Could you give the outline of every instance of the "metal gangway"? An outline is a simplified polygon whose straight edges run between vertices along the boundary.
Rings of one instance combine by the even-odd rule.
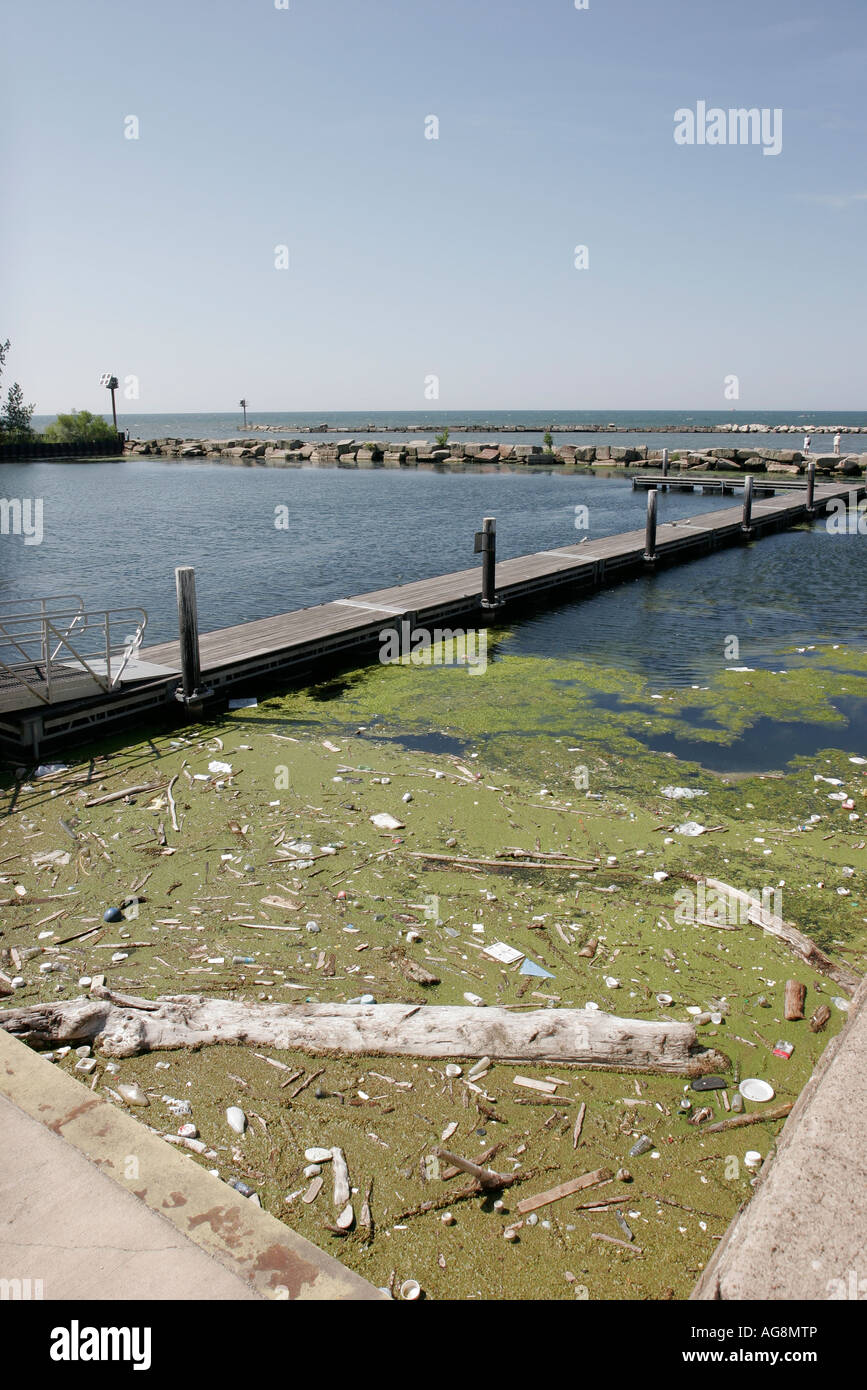
[[[36,599],[0,599],[0,712],[36,705],[48,705],[117,689],[124,678],[130,679],[147,622],[147,612],[138,608],[87,610],[80,595],[64,594]]]

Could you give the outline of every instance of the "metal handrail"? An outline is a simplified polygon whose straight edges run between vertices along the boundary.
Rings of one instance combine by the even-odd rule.
[[[84,611],[83,606],[73,612],[48,614],[45,601],[39,601],[39,611],[0,616],[0,651],[5,646],[17,654],[18,659],[5,660],[0,656],[0,673],[18,682],[44,703],[52,703],[56,676],[69,674],[70,667],[86,672],[102,690],[108,692],[116,687],[133,656],[140,647],[147,622],[147,612],[138,608]],[[119,622],[129,626],[132,621],[135,627],[122,643],[112,641],[112,630]],[[96,651],[85,651],[85,639],[92,634],[96,637]],[[98,672],[91,663],[104,662],[105,672]],[[58,655],[63,651],[69,654],[58,660]]]

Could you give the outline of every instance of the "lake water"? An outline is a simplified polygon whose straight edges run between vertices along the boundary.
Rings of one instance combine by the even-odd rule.
[[[619,445],[648,443],[652,448],[705,448],[724,445],[733,439],[743,447],[762,442],[773,448],[800,447],[802,430],[854,426],[867,428],[867,412],[745,411],[615,411],[578,409],[542,411],[454,411],[430,410],[383,412],[328,412],[294,411],[268,412],[248,410],[246,431],[241,411],[202,413],[141,413],[119,397],[117,425],[135,439],[148,439],[169,437],[225,439],[250,434],[249,424],[265,425],[287,438],[295,434],[311,442],[318,435],[305,433],[327,423],[330,439],[358,434],[358,438],[383,437],[412,440],[421,436],[407,432],[409,426],[421,426],[431,442],[445,426],[468,426],[453,436],[462,443],[492,439],[499,443],[541,443],[548,426],[597,425],[602,431],[583,434],[571,431],[554,435],[556,444],[605,442],[605,427],[612,422],[619,428],[610,441]],[[798,435],[744,436],[713,432],[715,426],[724,422],[797,425]],[[856,453],[867,449],[867,436],[854,435],[845,444]],[[34,416],[34,428],[43,429],[55,416]],[[660,433],[671,425],[688,432]],[[815,447],[822,448],[822,436],[818,436]]]
[[[460,474],[394,470],[254,469],[142,459],[121,462],[3,464],[0,485],[4,497],[43,498],[44,540],[28,547],[21,536],[0,535],[0,600],[75,592],[92,608],[142,606],[149,614],[146,645],[176,637],[174,566],[195,566],[202,631],[478,564],[472,536],[486,514],[497,517],[499,558],[568,545],[644,525],[646,494],[633,492],[628,479],[546,471]],[[517,620],[501,649],[523,654],[578,657],[636,670],[660,686],[701,681],[719,668],[726,636],[738,634],[742,665],[771,664],[787,645],[867,641],[867,618],[861,598],[867,537],[830,535],[822,525],[770,537],[753,546],[731,549]],[[695,494],[661,494],[660,522],[732,505],[735,499]],[[589,510],[588,530],[575,529],[577,505]],[[288,530],[275,527],[275,508],[287,508]]]

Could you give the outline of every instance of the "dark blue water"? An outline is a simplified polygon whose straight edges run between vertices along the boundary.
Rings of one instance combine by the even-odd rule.
[[[245,469],[144,459],[119,463],[36,463],[0,465],[2,495],[44,499],[44,540],[28,547],[21,536],[0,535],[0,600],[75,592],[92,608],[142,606],[150,613],[146,645],[176,636],[174,566],[187,563],[196,569],[201,626],[204,631],[477,564],[472,538],[484,515],[496,515],[500,558],[563,546],[643,525],[647,499],[621,477],[564,476],[557,472],[462,474],[312,469]],[[725,663],[725,643],[734,635],[740,643],[739,665],[790,665],[809,656],[776,658],[787,645],[867,641],[863,580],[867,536],[833,536],[819,526],[766,538],[755,545],[727,550],[513,622],[500,648],[505,652],[584,658],[638,671],[658,685],[702,683]],[[659,498],[661,521],[732,506],[732,498],[669,493]],[[589,530],[575,530],[575,505],[589,507]],[[277,507],[287,508],[288,530],[274,527]]]

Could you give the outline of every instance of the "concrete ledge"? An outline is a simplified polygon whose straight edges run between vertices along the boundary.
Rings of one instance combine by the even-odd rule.
[[[823,1300],[847,1298],[867,1299],[867,1021],[867,979],[857,991],[846,1027],[829,1043],[778,1137],[775,1156],[766,1159],[753,1198],[734,1220],[690,1297],[695,1300]]]
[[[379,1300],[387,1296],[170,1146],[116,1106],[110,1104],[0,1029],[0,1279],[43,1280],[43,1296],[50,1299],[230,1299]]]

